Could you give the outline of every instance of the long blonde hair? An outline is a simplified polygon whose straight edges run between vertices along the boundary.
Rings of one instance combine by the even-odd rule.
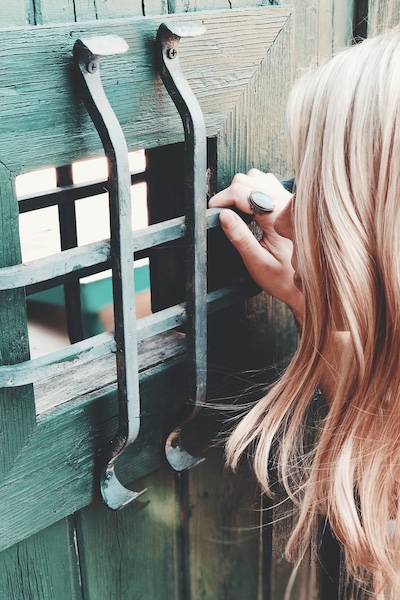
[[[293,213],[294,241],[305,302],[305,313],[301,338],[295,355],[283,376],[243,419],[227,442],[228,463],[235,468],[242,453],[252,447],[255,472],[266,493],[272,493],[267,466],[273,459],[278,466],[279,479],[289,495],[299,505],[299,517],[287,545],[287,557],[293,560],[300,557],[315,535],[317,515],[324,514],[343,549],[346,571],[362,584],[371,586],[375,598],[400,598],[400,28],[396,29],[346,50],[304,76],[295,84],[288,102],[288,123],[297,187]],[[333,333],[341,330],[348,332],[346,350],[338,362],[337,384],[326,417],[318,422],[315,443],[311,448],[306,439],[306,425],[312,399],[326,365],[324,355]]]

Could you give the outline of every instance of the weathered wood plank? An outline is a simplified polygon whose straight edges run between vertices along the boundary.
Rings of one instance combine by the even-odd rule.
[[[0,290],[4,290],[32,286],[38,283],[61,277],[69,273],[76,278],[78,272],[81,277],[88,274],[103,271],[110,268],[110,261],[111,257],[109,239],[69,249],[55,255],[0,269]],[[135,253],[158,245],[184,237],[186,230],[184,216],[165,221],[160,225],[156,224],[133,232],[132,236]],[[219,226],[219,209],[207,209],[207,228],[214,228]]]
[[[102,63],[102,75],[104,86],[124,130],[130,149],[146,148],[181,141],[183,137],[182,124],[175,108],[155,71],[153,55],[154,41],[160,21],[177,18],[172,15],[156,18],[116,19],[81,25],[42,27],[2,31],[0,43],[0,96],[2,100],[0,127],[0,158],[16,173],[47,165],[66,164],[80,157],[102,154],[101,144],[76,90],[72,87],[72,50],[75,40],[82,36],[114,34],[124,37],[131,48],[126,55],[106,58]],[[258,9],[203,12],[201,18],[207,29],[205,37],[181,40],[181,57],[182,67],[204,111],[209,136],[213,136],[219,131],[273,43],[280,29],[290,14],[290,8],[267,7]],[[192,20],[194,15],[180,15],[179,20]]]
[[[82,397],[62,405],[39,418],[37,426],[14,462],[13,469],[0,482],[0,505],[2,509],[0,524],[0,551],[11,546],[92,502],[99,497],[98,478],[100,470],[104,465],[104,458],[99,457],[99,451],[107,446],[117,429],[118,416],[116,383],[104,388],[96,389]],[[166,365],[142,373],[140,384],[142,411],[142,428],[138,439],[124,454],[118,462],[118,472],[123,483],[130,482],[160,467],[165,461],[162,434],[163,419],[167,413],[175,411],[186,398],[185,378],[185,367],[182,360],[175,359],[167,370]]]
[[[0,389],[0,479],[4,478],[11,468],[15,460],[35,426],[35,413],[33,392],[32,385],[15,390]],[[29,350],[24,290],[0,291],[0,363],[10,365],[29,358]],[[6,267],[21,262],[18,225],[18,206],[14,191],[14,185],[13,176],[4,165],[0,163],[0,267]]]
[[[247,8],[259,6],[268,6],[274,3],[269,0],[168,0],[168,13],[195,12],[213,9],[220,9]]]
[[[11,3],[5,2],[0,2],[0,23],[2,28],[4,27],[23,26],[34,23],[33,10],[30,0],[16,0]]]
[[[355,0],[335,0],[333,7],[333,17],[331,22],[333,31],[333,51],[336,52],[343,49],[351,43],[353,35],[353,26],[354,8]]]
[[[161,14],[168,14],[168,4],[167,0],[145,0],[142,2],[143,10],[143,15],[146,16]]]
[[[400,0],[369,0],[368,7],[368,37],[372,37],[381,33],[386,29],[393,27],[400,22]]]
[[[73,517],[62,520],[48,528],[0,554],[1,567],[0,572],[0,597],[5,600],[46,600],[55,599],[82,600],[81,590],[79,582],[78,563],[74,538]]]
[[[264,171],[272,171],[279,177],[289,176],[291,169],[285,125],[285,111],[286,101],[293,79],[293,63],[291,59],[293,18],[289,16],[283,25],[270,51],[266,54],[218,135],[218,188],[228,186],[235,172],[245,172],[253,166]]]
[[[159,599],[178,600],[179,579],[181,575],[177,564],[177,552],[179,517],[179,511],[174,488],[174,475],[170,469],[165,468],[135,483],[139,488],[148,487],[146,495],[120,512],[114,514],[98,501],[79,512],[77,516],[78,533],[84,598],[88,600],[96,600],[103,598],[108,600]]]
[[[93,20],[97,19],[96,6],[96,0],[74,0],[75,14],[75,20],[78,22],[86,20]]]
[[[282,5],[288,5],[294,7],[295,20],[293,46],[293,63],[294,71],[298,74],[313,64],[317,63],[320,58],[329,57],[335,52],[347,46],[352,38],[352,21],[354,9],[354,0],[283,0]]]
[[[113,0],[111,3],[107,0],[96,0],[96,11],[98,19],[121,18],[126,17],[130,17],[138,15],[142,16],[142,4],[140,1],[124,0]]]
[[[190,576],[191,598],[198,600],[242,600],[246,598],[258,598],[259,580],[260,523],[259,502],[259,492],[253,476],[234,476],[226,470],[221,452],[215,450],[209,453],[207,460],[189,473],[188,502],[187,520],[189,545],[187,559]]]
[[[52,0],[34,0],[35,16],[35,25],[41,25],[51,23],[58,23],[75,22],[75,9],[73,0],[57,0],[57,3]]]
[[[43,381],[34,385],[37,414],[42,415],[46,412],[52,411],[54,408],[71,400],[84,397],[97,389],[107,389],[110,385],[115,384],[117,380],[115,354],[110,354],[94,361],[89,364],[83,364],[69,372],[68,377],[63,374]],[[184,356],[186,349],[184,336],[172,331],[153,337],[143,342],[139,342],[138,347],[139,354],[138,367],[139,371],[144,371],[172,359]]]

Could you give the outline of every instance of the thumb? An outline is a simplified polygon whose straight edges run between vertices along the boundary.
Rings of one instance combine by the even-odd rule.
[[[264,263],[266,251],[261,247],[259,243],[245,223],[236,213],[231,210],[227,209],[220,212],[220,223],[226,235],[230,241],[238,251],[247,265]]]

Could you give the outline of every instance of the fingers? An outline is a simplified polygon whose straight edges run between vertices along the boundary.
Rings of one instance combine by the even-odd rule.
[[[256,169],[252,169],[245,175],[240,173],[235,175],[230,186],[217,193],[209,202],[209,207],[225,207],[234,206],[243,213],[254,214],[249,204],[248,198],[250,191],[261,191],[267,194],[274,202],[279,213],[291,198],[291,194],[285,190],[276,177],[270,173],[263,173]]]
[[[263,252],[261,246],[245,223],[237,214],[230,210],[225,210],[220,212],[220,223],[225,233],[230,241],[237,249],[240,253],[249,254]]]
[[[209,202],[209,207],[227,207],[234,206],[243,213],[253,214],[248,201],[248,195],[252,188],[244,185],[237,180],[236,175],[230,186],[217,193]]]
[[[220,212],[220,223],[225,233],[230,241],[239,252],[251,275],[257,280],[259,277],[254,277],[254,273],[258,271],[261,266],[267,266],[270,262],[274,261],[274,257],[259,243],[245,223],[237,214],[230,210],[225,210]],[[258,272],[258,276],[261,274]]]

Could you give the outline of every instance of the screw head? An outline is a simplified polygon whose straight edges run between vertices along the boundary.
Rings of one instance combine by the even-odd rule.
[[[168,48],[167,53],[168,58],[170,59],[174,59],[177,55],[177,50],[174,48]]]
[[[93,73],[97,71],[98,66],[96,61],[89,61],[86,68],[88,73]]]

